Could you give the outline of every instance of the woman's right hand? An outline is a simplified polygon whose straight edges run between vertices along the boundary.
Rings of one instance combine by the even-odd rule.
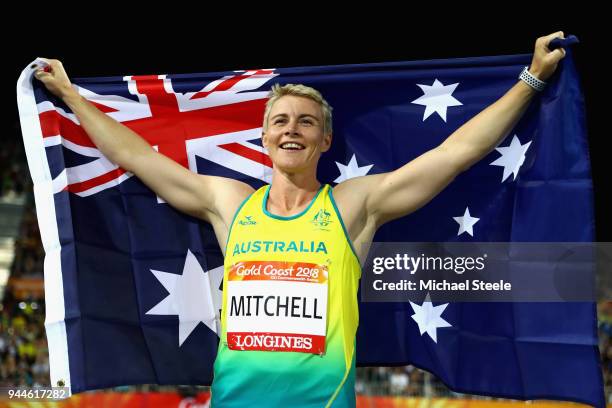
[[[66,72],[65,71],[62,64],[59,60],[40,58],[49,64],[47,68],[43,68],[39,69],[34,73],[34,77],[43,83],[48,90],[54,95],[62,99],[71,94],[75,94],[76,92],[71,83]]]

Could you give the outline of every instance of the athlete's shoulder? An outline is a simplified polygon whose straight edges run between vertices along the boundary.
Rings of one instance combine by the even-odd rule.
[[[210,181],[210,187],[214,190],[215,204],[214,202],[215,211],[220,217],[226,221],[231,220],[238,207],[242,203],[255,192],[255,189],[245,182],[229,178],[221,177],[213,177]]]
[[[338,184],[331,189],[331,192],[335,201],[344,207],[349,206],[351,207],[364,205],[366,200],[376,187],[382,181],[383,174],[375,174],[373,175],[361,176],[348,179]]]

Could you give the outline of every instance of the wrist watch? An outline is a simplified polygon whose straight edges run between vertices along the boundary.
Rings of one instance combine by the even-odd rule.
[[[546,82],[540,80],[530,73],[526,65],[519,76],[519,79],[523,81],[536,90],[540,92],[544,90],[547,84]]]

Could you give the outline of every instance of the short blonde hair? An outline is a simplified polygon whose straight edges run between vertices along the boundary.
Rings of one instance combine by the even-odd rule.
[[[272,85],[272,87],[268,95],[268,99],[264,115],[263,126],[264,131],[267,131],[269,115],[275,102],[283,96],[287,95],[298,96],[308,98],[318,103],[321,108],[324,120],[323,131],[325,135],[331,133],[332,129],[332,108],[329,104],[323,97],[320,92],[313,88],[300,84],[287,84],[282,86],[279,84]]]

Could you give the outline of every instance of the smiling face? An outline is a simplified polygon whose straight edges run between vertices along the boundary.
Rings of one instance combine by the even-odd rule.
[[[291,95],[285,95],[278,99],[272,107],[268,118],[267,129],[263,133],[263,144],[267,149],[275,168],[290,173],[305,172],[314,170],[316,175],[316,167],[321,154],[331,147],[332,134],[324,135],[324,119],[320,105],[310,98]]]

